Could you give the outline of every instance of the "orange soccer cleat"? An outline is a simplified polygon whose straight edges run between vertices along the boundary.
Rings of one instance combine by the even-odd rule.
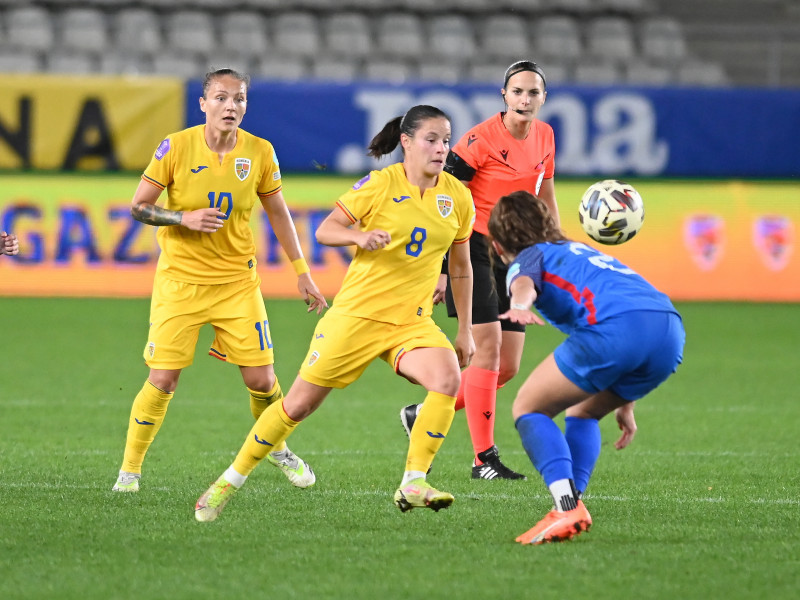
[[[552,510],[533,528],[516,538],[518,543],[536,545],[569,540],[584,531],[588,531],[592,523],[591,517],[583,502],[579,500],[575,509],[564,512]]]

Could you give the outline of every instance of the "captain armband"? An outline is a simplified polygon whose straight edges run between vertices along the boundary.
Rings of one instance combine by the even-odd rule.
[[[444,169],[444,171],[452,175],[462,181],[471,181],[477,171],[472,167],[462,158],[451,150],[447,157]]]

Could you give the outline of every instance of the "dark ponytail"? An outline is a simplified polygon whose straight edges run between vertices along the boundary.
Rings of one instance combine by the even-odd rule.
[[[427,105],[417,105],[408,110],[404,116],[395,118],[388,122],[378,134],[373,138],[368,147],[367,155],[377,158],[390,154],[400,143],[400,136],[403,132],[411,138],[424,120],[434,118],[444,118],[450,121],[449,116],[438,108]]]

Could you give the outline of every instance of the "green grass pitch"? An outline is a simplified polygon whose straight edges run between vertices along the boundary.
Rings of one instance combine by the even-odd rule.
[[[393,375],[384,363],[373,364],[362,379],[344,391],[337,391],[294,433],[289,445],[314,466],[319,481],[311,490],[296,490],[270,465],[261,465],[216,523],[198,524],[192,516],[194,501],[232,459],[252,423],[247,398],[237,370],[205,355],[212,333],[203,329],[195,364],[184,372],[162,429],[147,458],[140,494],[123,495],[110,492],[120,462],[130,405],[147,374],[141,358],[148,318],[148,300],[0,299],[3,350],[0,360],[0,598],[32,598],[425,598],[721,598],[794,597],[800,587],[798,340],[800,309],[797,305],[680,304],[688,334],[685,362],[676,375],[637,407],[639,434],[630,448],[616,452],[611,444],[618,434],[612,421],[603,422],[604,448],[586,498],[594,529],[570,543],[523,548],[512,541],[549,510],[550,499],[522,449],[510,418],[510,405],[522,376],[500,391],[496,437],[505,461],[531,478],[526,482],[470,480],[470,447],[463,413],[459,413],[434,465],[431,482],[457,497],[449,510],[399,512],[391,501],[403,470],[407,441],[397,417],[401,406],[422,399],[422,390]],[[287,390],[305,353],[316,320],[299,301],[267,300],[280,380]],[[560,341],[560,334],[551,328],[535,328],[529,332],[522,370],[527,371]],[[437,310],[436,318],[450,334],[456,325]]]

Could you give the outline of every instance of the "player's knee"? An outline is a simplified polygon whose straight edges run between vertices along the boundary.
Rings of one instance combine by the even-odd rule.
[[[447,369],[437,374],[437,379],[435,383],[431,388],[432,389],[448,396],[457,396],[460,385],[461,377],[460,369]]]
[[[274,370],[266,368],[255,369],[251,368],[242,371],[243,379],[247,388],[256,392],[267,393],[271,392],[276,382],[276,377]]]
[[[498,385],[503,385],[512,379],[518,374],[519,370],[519,365],[501,365],[499,371],[498,381]]]

